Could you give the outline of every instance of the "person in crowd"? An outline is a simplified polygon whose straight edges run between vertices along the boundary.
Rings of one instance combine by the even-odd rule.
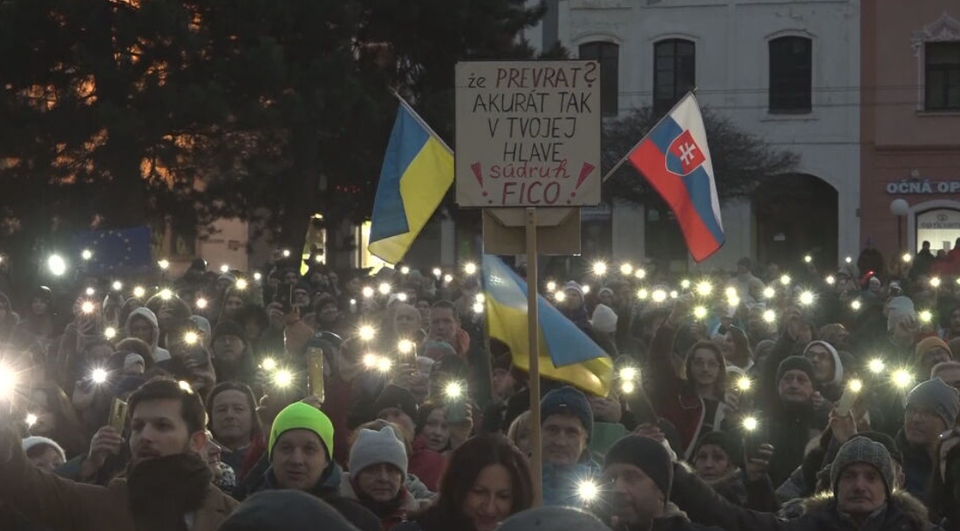
[[[32,436],[23,439],[22,446],[30,465],[47,472],[52,473],[65,462],[64,450],[53,440],[44,437]],[[47,531],[47,528],[39,526],[26,518],[22,514],[0,500],[0,529],[7,531]]]
[[[38,286],[32,293],[31,301],[27,318],[22,320],[20,324],[20,328],[45,343],[57,335],[56,325],[54,313],[54,299],[52,290],[46,286]]]
[[[598,476],[599,466],[594,462],[588,445],[593,431],[594,423],[593,413],[588,400],[582,392],[570,386],[565,386],[546,393],[541,401],[541,420],[543,471],[542,493],[545,505],[579,505],[576,487],[583,479]]]
[[[953,360],[953,355],[948,344],[939,337],[928,337],[919,341],[916,346],[916,360],[917,374],[921,380],[927,378],[931,373],[933,367],[939,364]]]
[[[154,362],[158,363],[171,359],[170,352],[166,349],[159,347],[160,333],[159,323],[156,316],[152,311],[145,307],[141,307],[135,309],[130,313],[125,322],[125,337],[138,339],[150,346]]]
[[[236,471],[241,470],[248,451],[255,438],[261,436],[260,422],[256,412],[256,400],[250,387],[240,382],[222,382],[214,388],[207,400],[209,406],[210,430],[222,449],[220,459]]]
[[[525,455],[529,457],[532,453],[530,434],[530,411],[528,410],[517,417],[510,425],[507,434],[508,439]]]
[[[444,531],[450,529],[469,531],[494,531],[508,517],[531,507],[533,503],[533,487],[531,474],[526,457],[501,435],[483,435],[471,439],[451,454],[450,463],[444,475],[438,497],[424,512],[407,522],[394,527],[394,531]]]
[[[344,474],[341,481],[340,492],[346,498],[358,501],[381,520],[381,529],[388,531],[412,514],[421,510],[421,506],[405,487],[404,483],[407,473],[408,457],[404,446],[391,427],[385,427],[379,431],[361,429],[350,451],[349,473]]]
[[[936,364],[931,370],[930,375],[930,379],[941,379],[950,386],[960,391],[960,362],[956,361],[946,361]]]
[[[763,291],[765,287],[762,280],[753,275],[752,271],[753,263],[749,258],[744,257],[737,261],[737,273],[734,280],[737,292],[742,299],[748,302],[757,302],[763,300]]]
[[[610,307],[604,304],[597,304],[590,320],[590,325],[593,332],[593,338],[602,349],[615,358],[618,354],[616,339],[618,317],[614,310]],[[606,289],[606,292],[612,293],[612,290]]]
[[[844,368],[839,354],[835,347],[826,341],[816,340],[809,343],[803,351],[803,356],[810,360],[814,368],[814,379],[815,387],[822,397],[832,402],[838,400],[844,389]]]
[[[698,477],[713,487],[715,491],[731,502],[739,506],[765,512],[774,512],[779,508],[767,470],[774,449],[768,444],[753,449],[753,456],[747,456],[740,437],[735,432],[708,432],[701,437],[694,452],[692,463]]]
[[[915,497],[922,500],[926,499],[926,490],[930,481],[941,433],[955,426],[960,409],[960,401],[957,390],[947,385],[942,379],[932,379],[917,385],[907,397],[902,430],[897,434],[896,442],[903,455],[903,466],[905,477],[905,489]]]
[[[942,333],[942,337],[944,340],[949,342],[960,338],[960,303],[951,309],[948,316],[946,325]]]
[[[569,507],[540,507],[518,513],[505,521],[497,531],[611,531],[602,521],[592,514],[580,509]]]
[[[582,286],[578,282],[571,281],[561,288],[564,295],[563,301],[558,303],[558,308],[563,315],[577,326],[582,331],[592,336],[593,330],[589,320],[590,316],[587,310],[585,298]]]
[[[249,349],[246,334],[241,326],[231,321],[221,321],[214,330],[212,341],[213,351],[212,362],[218,379],[222,381],[238,381],[250,385],[255,383],[255,362]]]
[[[600,460],[610,447],[618,440],[627,434],[627,428],[622,424],[623,414],[623,409],[617,389],[612,389],[606,397],[587,395],[594,418],[594,426],[589,445],[590,451]]]
[[[259,493],[242,503],[222,524],[218,531],[316,531],[320,522],[324,531],[358,531],[357,527],[352,524],[335,508],[317,497],[295,490],[272,490]]]
[[[919,277],[928,275],[935,259],[935,257],[931,250],[931,243],[928,241],[923,241],[921,250],[913,258],[909,276],[911,281],[916,281]]]
[[[603,465],[603,483],[608,485],[602,519],[614,530],[633,531],[653,529],[675,531],[686,531],[703,529],[696,525],[670,501],[674,470],[671,453],[662,444],[650,438],[634,434],[620,439],[608,452]]]
[[[212,432],[206,430],[207,442],[200,454],[205,460],[212,475],[212,483],[224,493],[232,496],[237,487],[236,471],[229,465],[223,462],[220,458],[222,454],[222,447],[214,438]]]
[[[374,531],[381,528],[378,519],[355,500],[345,498],[340,495],[343,472],[332,458],[334,428],[329,418],[316,407],[302,402],[295,402],[282,410],[271,425],[267,458],[270,464],[263,477],[263,481],[254,491],[286,489],[299,490],[313,495],[331,505],[348,520],[363,531]]]
[[[800,356],[791,356],[782,361],[778,368],[776,379],[778,394],[777,402],[765,416],[760,435],[764,441],[769,442],[775,449],[770,468],[770,477],[774,485],[782,484],[802,462],[808,441],[820,436],[820,431],[826,424],[826,419],[819,416],[814,407],[814,396],[815,367],[808,359]]]
[[[266,311],[262,306],[255,304],[247,304],[237,314],[237,322],[242,325],[246,333],[246,338],[253,354],[258,355],[269,351],[271,346],[265,338],[265,334],[269,327],[269,317]],[[208,322],[206,322],[206,327],[205,334],[207,341],[207,346],[210,347],[210,342],[212,339],[212,331]],[[192,320],[200,316],[192,316]]]
[[[447,461],[446,457],[441,452],[428,448],[427,437],[415,437],[417,430],[414,419],[418,418],[416,401],[411,393],[405,389],[392,385],[388,385],[378,399],[373,408],[378,419],[382,419],[397,425],[401,430],[406,443],[412,448],[408,455],[408,471],[418,477],[430,491],[436,491],[438,487],[440,478]]]
[[[210,469],[199,453],[206,445],[205,412],[199,396],[172,380],[156,379],[147,383],[130,397],[129,405],[131,430],[129,443],[132,459],[126,478],[114,480],[109,487],[82,485],[55,476],[30,466],[11,423],[4,422],[0,429],[0,497],[31,520],[57,530],[171,530],[214,531],[237,504],[212,485]]]
[[[431,308],[430,313],[429,340],[444,342],[452,346],[457,354],[465,359],[470,348],[470,342],[468,334],[461,327],[461,321],[455,305],[448,301],[442,300],[435,303]],[[440,358],[431,358],[436,361]]]

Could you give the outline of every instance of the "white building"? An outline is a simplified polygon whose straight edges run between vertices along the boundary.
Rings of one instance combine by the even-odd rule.
[[[603,83],[617,83],[604,89],[604,112],[622,116],[639,105],[667,109],[690,88],[696,87],[700,103],[730,117],[742,130],[759,136],[776,148],[792,151],[800,156],[797,180],[812,197],[784,197],[776,204],[752,205],[747,202],[722,205],[726,246],[700,268],[732,267],[742,255],[783,262],[820,247],[823,263],[850,255],[856,257],[859,247],[859,157],[860,23],[858,0],[548,0],[548,13],[540,25],[524,35],[534,45],[546,50],[558,40],[576,57],[601,60]],[[684,267],[683,248],[669,247],[679,233],[662,230],[657,223],[669,214],[616,203],[607,211],[614,222],[609,250],[617,260],[665,254],[675,258],[674,267]],[[584,253],[588,253],[589,226],[584,226]]]

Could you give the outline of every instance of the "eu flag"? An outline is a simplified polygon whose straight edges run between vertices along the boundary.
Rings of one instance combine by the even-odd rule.
[[[76,234],[73,241],[76,256],[80,256],[83,250],[88,250],[92,252],[92,258],[84,263],[88,272],[95,274],[131,274],[147,272],[151,266],[151,229],[145,226],[122,229],[86,231]]]

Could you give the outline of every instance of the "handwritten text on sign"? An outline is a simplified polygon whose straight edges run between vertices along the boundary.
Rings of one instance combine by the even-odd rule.
[[[460,206],[481,207],[554,206],[559,207],[595,205],[600,203],[600,65],[593,61],[532,62],[466,62],[456,64],[456,166],[457,202]]]

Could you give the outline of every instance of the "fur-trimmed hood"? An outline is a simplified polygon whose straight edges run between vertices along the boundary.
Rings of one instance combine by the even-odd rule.
[[[898,489],[893,491],[887,505],[886,521],[891,522],[895,519],[902,518],[908,521],[913,529],[921,530],[933,527],[929,520],[929,513],[927,507],[920,501],[904,490]],[[824,491],[813,496],[804,499],[802,503],[803,516],[815,516],[825,512],[836,516],[836,502],[834,494],[828,491]]]

